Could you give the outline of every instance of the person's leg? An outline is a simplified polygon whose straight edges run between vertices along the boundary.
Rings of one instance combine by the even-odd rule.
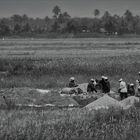
[[[125,94],[123,92],[122,95],[122,101],[125,97]]]
[[[122,93],[122,100],[126,98],[127,98],[127,93]]]
[[[129,97],[128,96],[128,93],[125,93],[125,98]]]
[[[122,101],[123,98],[123,93],[120,92],[120,97]]]

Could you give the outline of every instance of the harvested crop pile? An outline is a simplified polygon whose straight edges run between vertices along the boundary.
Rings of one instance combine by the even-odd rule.
[[[64,88],[63,88],[60,93],[61,94],[71,95],[72,94],[77,94],[77,92],[75,88],[71,88],[68,87]]]
[[[128,109],[133,106],[137,103],[139,103],[140,101],[140,99],[139,98],[134,96],[131,96],[119,102],[123,105],[123,109]]]
[[[112,107],[117,108],[121,108],[122,106],[120,102],[107,95],[104,95],[104,96],[91,103],[86,106],[86,108],[90,110],[95,109],[102,107],[103,108],[108,107],[106,108]]]
[[[11,102],[11,104],[13,104],[18,105],[16,104],[29,105],[33,104],[36,105],[40,105],[53,104],[57,106],[59,105],[60,106],[70,106],[68,105],[78,106],[78,104],[75,100],[70,97],[61,97],[59,93],[57,91],[53,90],[52,91],[45,94],[46,93],[39,92],[39,91],[35,89],[28,88],[24,87],[26,88],[13,88],[12,90],[10,89],[3,93],[0,97],[0,102],[1,100],[0,106],[2,106],[6,104]],[[3,97],[4,95],[5,99]]]
[[[118,93],[111,91],[110,92],[108,95],[113,98],[119,101],[121,100],[120,97],[119,93]]]
[[[70,94],[68,95],[73,94],[78,94],[87,93],[87,87],[88,83],[82,83],[84,84],[80,84],[76,87],[72,88],[66,87],[62,89],[60,93],[63,94]]]
[[[73,99],[77,101],[80,105],[85,106],[94,101],[102,97],[104,95],[100,93],[94,93],[92,94],[86,94],[88,95],[81,94],[74,96],[73,95]]]
[[[79,84],[78,87],[79,88],[85,93],[87,92],[87,89],[88,83],[82,83],[84,84]]]
[[[97,98],[96,96],[84,95],[80,94],[82,95],[73,96],[73,99],[77,102],[80,104],[78,105],[85,106],[90,103],[98,99]]]

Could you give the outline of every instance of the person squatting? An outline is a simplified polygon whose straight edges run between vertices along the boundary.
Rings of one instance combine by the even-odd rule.
[[[128,97],[129,96],[135,96],[140,97],[140,71],[138,74],[138,80],[137,78],[135,86],[133,83],[126,84],[126,82],[122,79],[123,78],[119,79],[119,85],[118,92],[120,96],[121,101],[122,100]],[[94,78],[90,79],[90,80],[87,86],[87,93],[97,93],[97,88],[100,88],[101,92],[105,94],[110,93],[111,85],[110,87],[110,82],[108,78],[108,77],[103,76],[102,75],[101,80],[93,79]],[[78,87],[78,84],[76,84],[75,79],[74,77],[71,77],[69,83],[69,87],[72,88]]]

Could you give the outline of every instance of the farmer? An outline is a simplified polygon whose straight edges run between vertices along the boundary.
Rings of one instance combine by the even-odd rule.
[[[104,77],[104,79],[105,83],[103,88],[104,92],[102,93],[109,93],[110,91],[110,81],[109,83],[108,77]]]
[[[73,77],[70,78],[69,86],[70,88],[75,87],[79,86],[75,83],[75,78]]]
[[[127,90],[128,88],[128,93],[130,96],[134,96],[135,95],[135,91],[134,84],[133,83],[129,84],[128,85]]]
[[[104,77],[105,79],[105,76],[102,76],[100,81],[99,82],[100,87],[102,91],[103,93],[104,91],[105,81]]]
[[[102,76],[102,78],[99,83],[100,83],[101,87],[103,93],[107,93],[110,92],[110,82],[108,81],[108,77]]]
[[[139,76],[138,81],[140,81],[140,72],[139,70],[138,76],[138,78]]]
[[[136,94],[137,97],[140,97],[140,86],[139,86],[137,91]]]
[[[126,84],[123,80],[122,77],[119,81],[120,85],[119,89],[118,92],[119,90],[121,100],[123,100],[123,99],[128,97],[127,88]]]
[[[96,83],[95,79],[91,79],[89,83],[88,82],[87,91],[88,93],[95,92],[97,93],[97,90],[95,88]]]
[[[140,86],[140,72],[138,73],[139,77],[136,81],[136,95],[139,91],[138,90]]]

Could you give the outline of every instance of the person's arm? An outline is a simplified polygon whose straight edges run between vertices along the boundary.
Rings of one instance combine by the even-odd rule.
[[[108,82],[108,87],[110,93],[110,82]]]
[[[78,84],[75,83],[74,87],[78,87]]]
[[[120,89],[123,89],[125,87],[124,83],[120,83]]]
[[[90,92],[90,85],[88,84],[87,88],[87,92]]]
[[[95,87],[94,86],[94,90],[97,94],[97,91]]]
[[[94,84],[92,84],[92,88],[94,92],[95,91],[97,94],[97,91]]]

